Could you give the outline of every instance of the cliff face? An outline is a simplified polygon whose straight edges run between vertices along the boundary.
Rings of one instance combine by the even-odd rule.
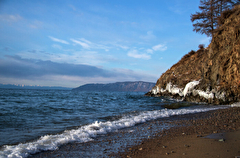
[[[147,95],[162,96],[171,96],[175,98],[183,98],[184,100],[191,101],[204,102],[218,104],[223,104],[235,102],[240,102],[240,36],[239,38],[240,30],[240,6],[236,6],[233,10],[227,13],[222,15],[221,22],[223,23],[216,31],[213,37],[211,44],[206,48],[199,49],[197,52],[193,51],[190,52],[181,59],[178,63],[174,65],[161,76],[158,80],[155,86]]]
[[[139,81],[137,82],[121,82],[105,84],[87,84],[74,89],[72,90],[87,91],[121,91],[128,92],[126,91],[133,92],[147,92],[152,89],[152,88],[155,84],[156,83],[145,82]]]

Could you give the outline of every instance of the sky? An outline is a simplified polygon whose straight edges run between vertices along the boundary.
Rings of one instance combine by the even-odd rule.
[[[193,32],[193,27],[189,16],[197,12],[200,0],[50,0],[0,0],[0,84],[7,84],[35,85],[46,86],[60,86],[73,88],[88,83],[108,83],[130,81],[137,81],[156,82],[159,77],[174,64],[178,62],[183,56],[192,50],[197,50],[199,44],[209,45],[210,40],[207,36]]]

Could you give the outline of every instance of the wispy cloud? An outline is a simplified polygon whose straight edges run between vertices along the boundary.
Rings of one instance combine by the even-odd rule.
[[[91,41],[84,39],[86,38],[80,38],[80,40],[88,44],[92,44],[92,42],[89,42]]]
[[[129,49],[129,47],[124,45],[118,44],[114,44],[114,46],[118,47],[125,50]]]
[[[62,48],[63,47],[57,44],[53,44],[52,47],[56,49],[60,49],[61,51]]]
[[[108,46],[101,44],[95,43],[85,39],[86,38],[78,38],[80,39],[75,40],[77,39],[69,39],[76,44],[77,44],[81,46],[85,49],[101,49],[106,51],[110,51],[108,50],[112,48],[109,46]]]
[[[11,22],[15,22],[20,20],[23,19],[20,15],[17,14],[15,15],[3,14],[5,15],[0,15],[0,20],[2,21]]]
[[[72,39],[70,40],[76,44],[80,45],[85,49],[89,49],[90,48],[89,44],[88,44],[85,42],[83,42],[79,40]]]
[[[147,60],[151,59],[151,56],[148,54],[144,53],[140,53],[136,50],[130,50],[127,55],[130,57],[141,59],[143,59]]]
[[[35,21],[30,24],[29,25],[30,28],[37,29],[42,28],[43,24],[43,22],[35,20]]]
[[[60,39],[50,36],[48,36],[52,41],[57,42],[64,44],[68,44],[70,43],[64,40]]]
[[[147,60],[151,59],[151,55],[155,52],[153,51],[163,51],[167,50],[167,46],[164,44],[159,44],[154,46],[150,49],[149,47],[148,49],[142,48],[138,49],[138,50],[135,48],[129,51],[128,51],[127,55],[130,57],[141,59],[143,59]],[[141,52],[143,53],[139,53],[139,51]]]
[[[171,5],[168,9],[172,12],[176,14],[182,15],[183,14],[190,8],[192,7],[189,6],[189,2],[188,4],[183,3],[179,1],[177,1],[173,4],[171,4]]]
[[[151,40],[156,38],[156,37],[153,33],[152,31],[148,31],[146,35],[141,35],[140,38],[147,41]]]
[[[65,50],[59,45],[53,44],[52,46],[53,48],[62,50],[57,53],[53,53],[39,50],[33,50],[25,51],[17,53],[17,55],[22,57],[23,58],[27,59],[44,60],[49,60],[53,62],[75,64],[79,64],[96,65],[100,65],[104,63],[113,62],[115,62],[119,60],[119,59],[113,56],[108,54],[104,55],[101,54],[96,51],[90,50],[84,50],[78,51],[72,50]]]
[[[155,51],[163,51],[167,50],[167,46],[164,44],[159,44],[154,46],[151,48]]]
[[[180,8],[175,6],[176,7],[169,7],[169,10],[175,13],[180,15],[184,13],[186,11]]]
[[[75,6],[70,4],[71,5],[67,5],[74,11],[76,11],[76,7]]]
[[[146,53],[153,54],[153,50],[151,49],[147,49],[146,51],[148,52]]]

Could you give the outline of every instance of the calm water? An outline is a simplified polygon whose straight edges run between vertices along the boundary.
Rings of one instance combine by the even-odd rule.
[[[137,124],[164,117],[169,117],[173,115],[177,115],[208,111],[218,108],[213,106],[210,107],[199,104],[172,110],[163,108],[164,105],[174,103],[180,104],[183,102],[170,99],[149,97],[144,96],[144,93],[134,92],[83,92],[63,90],[27,90],[5,89],[0,89],[0,157],[26,157],[31,154],[44,150],[55,150],[60,146],[72,142],[78,142],[82,143],[94,140],[94,138],[104,134],[137,125]]]

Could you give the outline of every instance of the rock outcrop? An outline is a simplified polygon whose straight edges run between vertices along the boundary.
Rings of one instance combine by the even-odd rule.
[[[155,84],[156,83],[147,82],[138,81],[134,82],[120,82],[105,84],[86,84],[81,86],[77,88],[72,89],[74,90],[85,91],[112,91],[133,92],[147,92],[153,88]]]
[[[192,51],[185,55],[178,63],[174,65],[161,76],[152,90],[145,95],[156,96],[170,96],[174,98],[183,99],[187,101],[206,102],[212,104],[226,104],[240,101],[240,36],[239,38],[240,30],[240,6],[236,6],[233,10],[223,13],[219,20],[222,24],[216,31],[209,46],[206,48],[201,48],[197,51]]]

